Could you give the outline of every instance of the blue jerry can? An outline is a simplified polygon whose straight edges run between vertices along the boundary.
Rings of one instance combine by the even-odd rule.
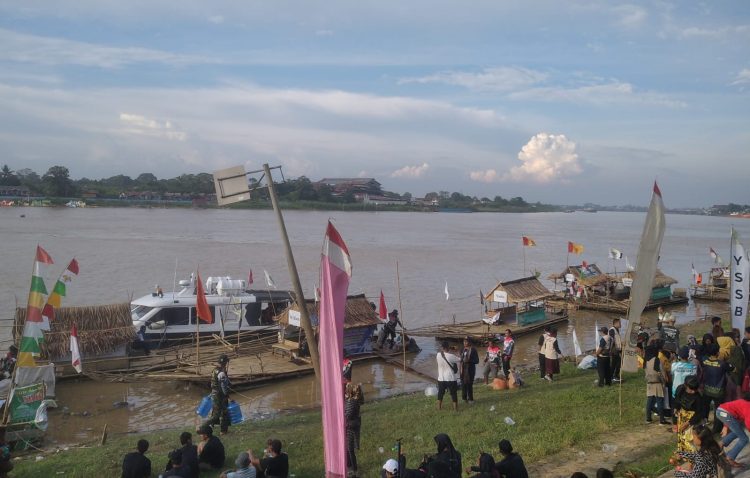
[[[212,403],[211,396],[207,394],[201,401],[196,409],[196,414],[203,418],[207,418],[212,408]]]
[[[236,401],[232,400],[229,404],[228,409],[231,424],[240,424],[243,420],[242,412],[240,405]]]

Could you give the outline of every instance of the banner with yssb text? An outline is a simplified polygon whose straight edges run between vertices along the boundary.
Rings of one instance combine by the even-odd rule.
[[[37,411],[45,397],[45,385],[42,381],[38,383],[21,387],[16,387],[13,391],[9,406],[9,423],[18,423],[35,422]]]

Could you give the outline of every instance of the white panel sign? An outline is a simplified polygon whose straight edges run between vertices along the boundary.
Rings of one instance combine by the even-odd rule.
[[[574,275],[570,273],[569,273],[565,275],[565,281],[566,283],[570,283],[574,281],[575,279]]]
[[[288,317],[288,321],[289,325],[297,327],[300,327],[300,321],[301,315],[299,311],[295,310],[289,310]]]
[[[627,287],[632,287],[633,283],[633,279],[631,278],[623,278],[622,281],[623,285]]]
[[[507,292],[505,291],[500,291],[496,290],[493,294],[493,300],[494,302],[503,303],[507,303]]]
[[[740,330],[744,330],[747,315],[748,295],[749,288],[748,283],[750,272],[750,264],[743,245],[740,241],[739,234],[732,228],[731,257],[731,261],[730,304],[732,327]]]

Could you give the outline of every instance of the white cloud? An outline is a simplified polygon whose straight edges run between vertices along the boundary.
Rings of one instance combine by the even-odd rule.
[[[678,31],[679,35],[684,38],[725,39],[734,35],[741,35],[750,33],[750,25],[737,25],[733,26],[701,27],[689,27],[683,28]]]
[[[174,128],[173,124],[168,120],[162,122],[139,115],[124,113],[120,113],[119,118],[124,125],[123,131],[130,134],[142,135],[179,141],[185,141],[187,138],[187,134]]]
[[[508,97],[515,100],[550,101],[556,101],[580,103],[582,102],[599,105],[603,105],[615,103],[626,103],[654,105],[675,108],[683,108],[687,106],[685,102],[662,94],[646,91],[639,91],[630,83],[612,80],[607,83],[570,87],[538,87],[512,93]]]
[[[120,68],[130,64],[155,62],[177,66],[201,63],[206,64],[218,62],[214,59],[188,55],[175,54],[163,51],[137,47],[110,47],[59,38],[31,35],[0,28],[0,42],[3,46],[0,50],[0,60],[47,65],[57,65],[68,64],[106,68]]]
[[[500,181],[502,177],[495,169],[489,169],[485,170],[474,171],[470,172],[470,178],[473,180],[478,182],[491,183]]]
[[[425,162],[420,165],[414,166],[405,166],[395,171],[391,175],[391,177],[398,178],[420,178],[426,173],[429,168],[429,164]]]
[[[548,75],[542,72],[520,67],[497,67],[495,68],[487,68],[479,72],[453,71],[446,71],[422,77],[404,78],[399,80],[398,84],[406,84],[415,83],[419,84],[438,83],[464,87],[468,89],[482,91],[510,91],[545,81]]]
[[[615,7],[614,10],[618,17],[618,23],[625,28],[636,28],[641,26],[647,18],[648,14],[644,8],[636,5],[626,4]]]
[[[221,15],[213,15],[208,17],[208,21],[211,23],[216,24],[220,24],[224,23],[225,18]]]
[[[744,68],[738,73],[734,79],[731,84],[734,85],[741,85],[750,83],[750,69]]]
[[[329,29],[320,29],[315,31],[315,35],[323,37],[332,36],[334,35],[334,31]]]
[[[545,133],[539,133],[530,139],[518,154],[518,159],[524,164],[512,168],[508,174],[504,176],[504,179],[520,182],[548,183],[562,180],[580,174],[582,170],[576,151],[576,144],[562,134],[557,135]]]

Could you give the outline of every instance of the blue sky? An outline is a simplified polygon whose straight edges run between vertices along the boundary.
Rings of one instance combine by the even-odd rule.
[[[595,1],[358,2],[226,1],[132,1],[86,0],[71,2],[0,1],[0,163],[43,172],[52,165],[65,164],[76,179],[151,172],[162,178],[242,164],[254,169],[265,163],[284,165],[285,175],[378,177],[386,189],[418,195],[443,189],[478,196],[515,196],[556,203],[646,204],[654,177],[659,180],[668,207],[750,201],[750,54],[750,3],[742,1],[610,3]]]

